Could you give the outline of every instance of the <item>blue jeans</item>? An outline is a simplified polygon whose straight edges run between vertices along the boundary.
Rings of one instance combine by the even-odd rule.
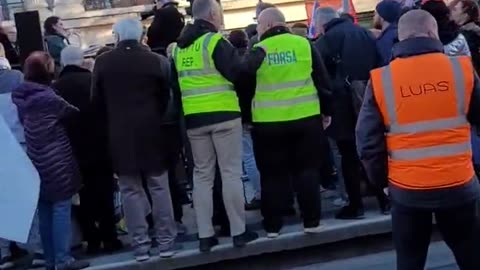
[[[243,167],[246,174],[248,177],[249,183],[254,191],[251,192],[246,192],[246,197],[248,202],[254,199],[260,199],[261,189],[260,174],[257,168],[256,162],[253,150],[253,144],[250,131],[246,128],[244,128],[242,140],[243,148],[243,154],[242,158],[243,162]],[[252,193],[254,194],[248,194]]]
[[[42,241],[47,268],[68,263],[74,259],[70,256],[71,236],[72,225],[71,222],[71,206],[72,204],[71,199],[63,201],[55,202],[39,201],[38,205],[40,233]]]

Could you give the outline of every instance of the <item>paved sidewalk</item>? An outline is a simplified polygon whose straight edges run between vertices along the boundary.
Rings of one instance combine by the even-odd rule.
[[[90,270],[166,270],[197,266],[206,264],[264,254],[304,248],[318,245],[332,243],[372,235],[387,233],[391,231],[391,221],[390,216],[381,215],[376,200],[372,198],[364,198],[365,207],[370,210],[366,212],[366,219],[349,221],[343,220],[337,220],[333,218],[339,207],[333,205],[334,193],[326,191],[322,193],[322,223],[325,227],[321,233],[313,235],[307,235],[303,233],[303,227],[300,223],[299,213],[294,217],[285,218],[285,224],[278,239],[267,239],[261,224],[262,218],[259,211],[247,211],[247,220],[249,229],[257,231],[261,235],[259,239],[249,244],[244,248],[239,249],[232,246],[231,238],[220,238],[220,245],[216,246],[210,253],[200,253],[198,249],[197,230],[195,223],[195,211],[188,205],[184,206],[184,215],[183,222],[188,228],[188,234],[178,238],[178,242],[182,245],[182,249],[171,259],[152,258],[148,261],[140,264],[133,259],[133,252],[126,250],[120,253],[91,258],[86,258],[91,264]],[[122,240],[128,245],[128,236],[122,236]]]
[[[150,260],[141,264],[134,261],[132,253],[128,252],[91,259],[92,266],[88,269],[97,270],[105,269],[128,270],[141,270],[158,269],[167,270],[206,264],[227,260],[281,251],[298,249],[323,244],[331,243],[364,236],[387,233],[391,231],[390,217],[382,215],[375,209],[366,213],[366,218],[362,220],[346,221],[336,220],[331,217],[323,220],[324,228],[324,232],[313,235],[307,235],[303,233],[303,229],[301,225],[297,223],[291,223],[285,226],[280,237],[276,239],[267,239],[264,230],[256,230],[260,233],[261,238],[251,243],[244,248],[240,249],[232,247],[231,239],[225,238],[220,239],[221,244],[213,249],[210,253],[200,253],[198,250],[198,243],[193,235],[186,236],[182,241],[183,249],[175,257],[168,259],[153,258]]]

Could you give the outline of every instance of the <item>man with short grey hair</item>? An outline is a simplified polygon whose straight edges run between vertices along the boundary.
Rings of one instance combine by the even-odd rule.
[[[212,188],[214,184],[216,162],[218,161],[222,182],[223,199],[230,224],[230,229],[234,246],[241,247],[257,238],[257,234],[246,230],[242,175],[242,126],[240,108],[234,84],[242,79],[243,71],[256,70],[250,66],[248,59],[252,59],[252,66],[259,66],[263,61],[264,53],[261,49],[253,51],[246,57],[247,61],[245,66],[236,50],[218,31],[223,27],[223,14],[221,6],[214,0],[195,0],[192,9],[194,23],[184,30],[173,53],[174,68],[172,72],[178,79],[173,86],[174,95],[177,99],[177,105],[183,107],[188,137],[190,141],[195,166],[193,198],[200,241],[200,251],[207,252],[218,243],[212,223],[213,207]],[[261,57],[255,57],[258,52]]]
[[[361,183],[366,178],[362,172],[361,165],[355,150],[355,129],[357,110],[352,101],[357,101],[356,95],[352,97],[352,93],[362,93],[368,80],[370,71],[381,63],[375,40],[369,31],[360,26],[355,24],[349,18],[340,18],[336,10],[326,7],[322,7],[317,10],[315,19],[318,32],[322,34],[314,44],[321,55],[333,81],[333,112],[331,125],[326,132],[330,136],[331,146],[334,150],[336,162],[341,166],[345,185],[345,190],[349,198],[349,205],[345,206],[337,215],[337,219],[356,219],[364,217],[364,211],[361,192]],[[382,214],[387,214],[389,210],[388,199],[379,188],[375,192],[379,201]],[[355,104],[361,103],[361,100]]]
[[[258,19],[260,13],[266,9],[275,7],[275,5],[274,4],[265,2],[259,1],[256,6],[256,14],[255,19]],[[259,38],[259,36],[256,32],[250,39],[248,44],[248,48],[253,48],[254,45],[260,41]]]
[[[81,48],[74,46],[68,46],[62,50],[61,53],[61,58],[60,60],[63,67],[70,66],[68,65],[82,66],[82,65],[84,61],[84,54]]]
[[[315,26],[318,33],[324,34],[325,30],[325,25],[334,19],[338,18],[340,17],[337,11],[330,7],[321,7],[316,10],[316,11],[314,19],[315,21]]]
[[[170,85],[170,66],[166,57],[151,52],[140,43],[143,33],[143,25],[136,19],[123,19],[113,26],[116,43],[115,49],[97,58],[93,72],[92,87],[92,100],[100,115],[103,111],[108,129],[111,154],[115,171],[118,176],[128,231],[132,239],[137,261],[149,260],[150,255],[157,255],[159,250],[161,258],[174,256],[174,241],[177,234],[173,213],[167,173],[168,161],[167,154],[171,152],[161,125],[169,99]],[[154,220],[153,239],[149,238],[146,217],[151,212]],[[151,207],[141,182],[145,181],[152,200]]]

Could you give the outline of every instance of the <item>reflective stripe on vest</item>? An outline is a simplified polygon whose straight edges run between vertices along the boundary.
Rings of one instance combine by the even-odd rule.
[[[269,108],[273,107],[290,106],[305,103],[305,102],[318,101],[318,93],[317,95],[316,93],[311,95],[298,97],[287,100],[271,101],[259,101],[255,102],[255,107],[258,108]]]
[[[272,84],[262,85],[257,85],[256,87],[256,91],[274,91],[276,90],[289,88],[306,86],[313,85],[313,82],[311,78],[306,79],[308,80],[302,80],[289,82],[283,83]]]
[[[470,142],[463,142],[465,143],[451,144],[438,146],[426,147],[422,148],[410,149],[396,150],[389,153],[391,158],[395,160],[415,160],[434,157],[461,154],[472,148]]]
[[[264,62],[257,72],[257,82],[255,94],[252,103],[252,120],[256,123],[279,122],[297,120],[320,114],[320,104],[318,94],[311,77],[312,70],[311,47],[308,41],[304,38],[290,34],[281,34],[265,39],[255,46],[264,45],[267,50]]]
[[[225,90],[230,90],[230,91],[234,90],[232,85],[218,85],[220,86],[215,86],[211,87],[203,88],[192,90],[185,91],[182,95],[184,97],[188,97],[201,95],[214,93],[225,92]]]
[[[181,91],[184,114],[187,115],[201,113],[227,111],[239,112],[240,110],[236,93],[235,93],[233,84],[227,80],[215,69],[212,56],[213,51],[218,41],[222,38],[221,35],[214,33],[207,33],[198,39],[187,48],[179,49],[178,46],[174,52],[174,59],[177,70],[178,78]]]
[[[456,96],[458,116],[452,118],[432,120],[433,121],[425,121],[407,124],[398,124],[395,108],[395,97],[390,66],[384,67],[381,74],[387,113],[390,123],[387,127],[387,131],[388,135],[392,135],[406,133],[415,133],[437,131],[461,127],[469,123],[464,112],[465,102],[465,86],[461,66],[457,58],[450,58],[453,67],[454,75],[455,92]],[[397,160],[412,160],[440,156],[460,154],[468,150],[470,146],[469,142],[460,144],[436,146],[427,148],[422,148],[403,150],[393,150],[389,152],[390,158]]]

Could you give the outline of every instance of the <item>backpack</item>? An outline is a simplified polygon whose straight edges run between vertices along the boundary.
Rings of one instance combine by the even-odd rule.
[[[351,80],[347,74],[346,74],[342,59],[343,50],[345,50],[345,46],[343,46],[343,39],[342,42],[342,49],[337,52],[331,59],[335,66],[335,80],[339,80],[343,81],[343,86],[345,94],[349,96],[351,100],[351,104],[355,117],[358,118],[358,115],[362,106],[365,92],[368,81],[364,80]],[[331,52],[333,52],[328,48],[326,49]],[[327,41],[325,44],[328,47]]]

